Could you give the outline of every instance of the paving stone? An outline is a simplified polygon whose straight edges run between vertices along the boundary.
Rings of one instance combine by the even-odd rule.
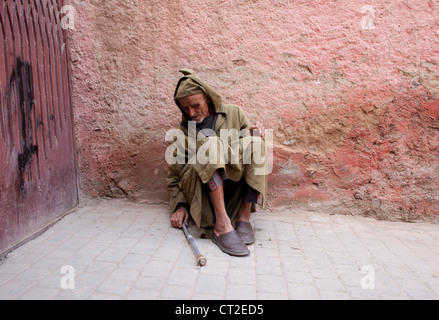
[[[124,299],[120,296],[112,294],[100,293],[95,293],[90,296],[89,300],[107,300],[105,301],[114,300],[120,300]]]
[[[168,262],[164,262],[159,260],[150,260],[143,269],[141,273],[141,275],[146,276],[163,277],[167,277],[169,273],[173,268],[173,265]]]
[[[139,272],[138,270],[120,269],[116,269],[118,270],[114,270],[109,276],[108,279],[122,280],[125,281],[134,282],[137,278],[139,274]]]
[[[59,289],[51,288],[31,287],[33,288],[28,289],[24,294],[20,296],[19,300],[51,300],[55,298],[59,292]]]
[[[158,299],[165,300],[187,300],[191,298],[193,292],[193,288],[189,286],[168,285],[163,288],[163,290],[158,294]]]
[[[225,294],[224,299],[229,300],[256,300],[257,298],[257,293],[256,288],[254,285],[244,284],[229,284],[227,286]]]
[[[199,270],[198,270],[194,268],[174,268],[170,273],[167,278],[167,283],[173,285],[189,286],[193,286],[199,274]]]
[[[288,285],[289,299],[296,300],[316,300],[320,299],[320,296],[315,285],[312,283],[299,283],[295,282],[297,283],[288,283]]]
[[[108,278],[97,288],[98,292],[102,292],[117,295],[124,296],[128,293],[131,288],[132,284],[130,281],[120,280],[116,279]]]
[[[325,300],[347,300],[350,298],[347,292],[343,291],[322,290],[320,290],[320,291],[320,297]]]
[[[258,300],[288,300],[288,295],[284,293],[276,293],[262,292],[258,292],[257,297]]]
[[[125,298],[128,300],[153,300],[157,298],[158,293],[154,291],[142,290],[138,289],[134,289],[130,291]]]
[[[93,241],[93,242],[85,244],[82,248],[77,251],[80,254],[91,255],[96,256],[100,254],[106,249],[107,249],[109,245],[105,243],[101,243]]]
[[[140,270],[143,269],[146,264],[151,258],[151,257],[147,255],[130,253],[131,254],[127,254],[119,264],[120,267],[126,269]]]
[[[257,286],[258,292],[273,293],[284,294],[287,292],[286,283],[284,277],[280,275],[269,275],[263,274],[265,275],[258,275],[257,278]]]
[[[204,274],[199,276],[196,282],[195,287],[195,293],[202,294],[218,295],[221,294],[221,296],[224,292],[226,284],[226,278],[222,276],[214,275],[208,275]]]
[[[229,283],[234,284],[252,285],[256,285],[256,274],[254,269],[246,268],[239,268],[233,267],[235,268],[230,268],[229,271],[227,278]]]
[[[122,261],[122,260],[128,253],[126,249],[114,248],[109,248],[105,249],[101,254],[97,255],[96,259],[99,260],[111,262],[118,261]]]

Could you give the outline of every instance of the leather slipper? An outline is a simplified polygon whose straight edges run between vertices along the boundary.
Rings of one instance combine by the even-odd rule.
[[[250,245],[254,244],[255,240],[255,237],[254,232],[252,226],[249,222],[242,221],[238,221],[240,222],[237,222],[237,226],[236,230],[238,233],[240,237],[245,244],[246,245]]]
[[[213,233],[212,241],[224,252],[232,256],[247,256],[251,253],[241,239],[239,235],[235,229],[234,231],[227,233],[223,235],[217,236]]]

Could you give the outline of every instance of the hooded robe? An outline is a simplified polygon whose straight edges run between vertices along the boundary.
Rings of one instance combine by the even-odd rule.
[[[182,114],[182,119],[178,131],[184,135],[184,142],[174,138],[174,156],[184,155],[184,163],[174,163],[168,165],[167,187],[170,197],[170,206],[173,213],[181,205],[185,205],[203,237],[211,238],[215,224],[214,211],[206,185],[215,173],[219,171],[232,183],[224,182],[225,201],[226,209],[234,228],[236,227],[237,215],[246,192],[251,188],[261,195],[263,208],[265,209],[268,179],[266,174],[255,174],[256,170],[262,171],[266,163],[253,161],[253,152],[257,152],[259,158],[265,159],[265,143],[260,137],[251,137],[249,130],[252,125],[244,111],[237,105],[223,104],[221,98],[217,92],[202,80],[191,70],[185,69],[179,71],[185,75],[179,80],[174,95],[174,99]],[[199,92],[204,92],[210,101],[210,107],[215,110],[216,122],[214,128],[215,136],[205,136],[201,131],[197,133],[196,143],[191,145],[192,141],[190,118],[181,107],[178,99],[184,96],[186,87],[192,90],[190,95]],[[200,163],[196,156],[201,147],[210,152],[216,152],[216,162]],[[227,139],[220,139],[222,129],[234,129],[243,133],[243,136],[232,136]],[[256,142],[260,148],[251,148]],[[194,151],[195,161],[191,155]],[[252,213],[256,206],[252,205]]]

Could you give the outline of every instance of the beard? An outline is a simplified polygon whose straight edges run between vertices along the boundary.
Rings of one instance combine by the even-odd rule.
[[[202,115],[196,115],[198,116],[193,116],[195,117],[191,120],[197,123],[198,124],[202,123],[205,119],[206,118]]]

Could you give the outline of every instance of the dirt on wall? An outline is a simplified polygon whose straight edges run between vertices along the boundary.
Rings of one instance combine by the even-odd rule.
[[[252,121],[260,120],[274,132],[274,169],[270,177],[269,209],[280,210],[285,206],[311,209],[323,212],[372,216],[380,219],[409,221],[436,220],[439,215],[438,180],[439,150],[439,5],[436,1],[418,0],[409,2],[379,1],[366,6],[363,2],[342,0],[329,2],[261,0],[199,1],[71,1],[76,13],[76,28],[70,33],[81,191],[86,196],[127,197],[136,201],[164,202],[168,200],[165,185],[167,165],[163,156],[168,145],[165,141],[166,132],[178,124],[179,114],[172,99],[180,67],[191,67],[222,94],[224,102],[241,105]]]

